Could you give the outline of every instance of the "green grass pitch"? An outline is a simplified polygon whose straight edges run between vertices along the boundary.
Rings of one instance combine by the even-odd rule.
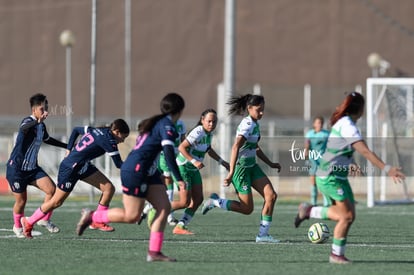
[[[198,210],[189,228],[196,234],[192,236],[176,236],[172,234],[172,227],[167,226],[165,233],[164,254],[178,258],[176,263],[146,262],[149,232],[145,222],[140,226],[133,224],[111,224],[117,229],[112,233],[88,230],[80,237],[75,234],[75,228],[82,208],[87,207],[94,209],[94,205],[89,203],[87,199],[69,197],[66,203],[54,212],[52,219],[61,229],[61,233],[51,234],[44,229],[35,226],[34,230],[42,233],[31,240],[15,238],[12,230],[12,197],[0,196],[0,274],[161,274],[165,275],[174,274],[314,274],[414,274],[414,205],[382,206],[369,209],[362,202],[357,205],[357,218],[349,233],[346,255],[354,262],[350,265],[334,265],[327,263],[332,239],[323,244],[312,244],[307,238],[307,229],[315,220],[306,221],[296,230],[293,225],[298,202],[282,201],[277,203],[270,233],[282,242],[278,244],[255,244],[255,237],[257,233],[262,199],[257,197],[255,211],[247,216],[215,209],[204,216]],[[40,202],[35,198],[30,198],[26,210],[26,215],[30,215]],[[112,206],[122,206],[118,195],[113,201]],[[325,221],[332,233],[334,226],[334,222]],[[177,211],[177,217],[183,212]]]

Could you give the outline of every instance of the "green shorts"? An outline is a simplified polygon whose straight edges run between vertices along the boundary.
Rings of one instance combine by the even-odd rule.
[[[164,154],[160,154],[159,160],[158,163],[158,169],[160,170],[161,174],[165,176],[166,177],[171,177],[171,173],[169,169],[166,161],[165,158]]]
[[[198,169],[194,167],[192,163],[186,163],[186,164],[178,166],[179,170],[184,182],[186,183],[186,190],[191,190],[193,185],[201,185],[202,183],[202,178],[200,173]],[[179,188],[178,184],[176,182],[176,186]]]
[[[352,203],[354,203],[354,195],[352,189],[348,180],[340,179],[336,178],[334,175],[329,175],[327,178],[316,177],[316,182],[318,189],[323,195],[336,201],[343,201],[347,199]]]
[[[250,167],[243,167],[239,165],[236,165],[234,174],[232,178],[233,185],[237,192],[241,194],[251,194],[252,192],[251,188],[252,182],[258,179],[266,176],[260,167],[256,164],[254,166]]]

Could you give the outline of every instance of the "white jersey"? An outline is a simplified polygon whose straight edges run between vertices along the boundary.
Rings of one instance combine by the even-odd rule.
[[[211,147],[211,133],[209,133],[204,130],[202,125],[198,125],[190,132],[186,138],[190,145],[191,145],[188,151],[191,156],[198,161],[203,162],[206,153]],[[188,161],[180,152],[177,158],[177,162],[180,166],[184,164]]]
[[[247,140],[240,149],[239,151],[237,163],[244,167],[251,167],[256,164],[256,153],[257,145],[260,139],[260,128],[258,122],[253,120],[249,115],[242,120],[237,129],[236,136],[242,136]]]
[[[336,177],[342,179],[346,179],[348,174],[349,165],[353,162],[353,157],[354,149],[352,148],[352,144],[363,139],[359,130],[349,116],[346,116],[341,118],[333,125],[329,136],[325,153],[323,155],[318,168],[317,176],[321,177],[325,177],[332,173]]]

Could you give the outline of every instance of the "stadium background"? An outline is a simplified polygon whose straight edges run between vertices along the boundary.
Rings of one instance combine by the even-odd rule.
[[[414,2],[409,0],[388,1],[384,0],[262,0],[256,1],[238,0],[236,7],[236,48],[235,93],[250,93],[254,85],[259,84],[266,99],[266,113],[263,122],[263,135],[268,137],[264,147],[272,157],[280,159],[281,165],[289,155],[288,149],[294,137],[300,137],[308,123],[303,121],[303,86],[310,83],[312,89],[311,114],[328,117],[345,92],[361,86],[364,93],[366,78],[372,75],[367,63],[369,53],[377,52],[392,64],[385,76],[412,76],[414,69],[414,20],[412,16]],[[50,134],[62,138],[65,132],[65,49],[59,44],[59,34],[69,28],[77,39],[72,51],[72,79],[73,125],[88,124],[90,109],[91,10],[91,0],[40,0],[22,1],[0,0],[0,90],[2,98],[0,102],[0,160],[2,167],[0,174],[4,174],[4,166],[12,146],[12,137],[20,120],[30,113],[28,99],[33,93],[42,91],[49,96],[52,116],[46,120]],[[182,0],[132,0],[132,78],[131,85],[132,91],[131,128],[144,117],[158,112],[158,102],[166,92],[177,91],[185,97],[187,104],[183,117],[189,128],[193,126],[202,110],[217,106],[217,85],[223,81],[224,9],[225,0],[202,1]],[[124,56],[124,0],[97,0],[97,21],[96,124],[108,123],[115,118],[124,116],[125,65]],[[286,184],[276,177],[273,182],[291,194],[308,193],[308,184],[305,180],[289,178]],[[62,155],[50,148],[43,148],[46,152],[41,160],[53,173]],[[280,150],[274,150],[275,138],[282,138],[285,143]],[[121,146],[124,155],[133,141],[133,134],[127,144]],[[216,175],[217,171],[212,167],[203,174]],[[275,172],[267,171],[273,178]],[[360,127],[364,132],[364,120]],[[365,187],[361,182],[361,193]]]

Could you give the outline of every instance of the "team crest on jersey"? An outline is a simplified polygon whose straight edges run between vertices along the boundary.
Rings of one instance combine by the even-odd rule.
[[[340,189],[337,189],[337,194],[341,196],[344,195],[344,190],[342,188],[338,188]]]

